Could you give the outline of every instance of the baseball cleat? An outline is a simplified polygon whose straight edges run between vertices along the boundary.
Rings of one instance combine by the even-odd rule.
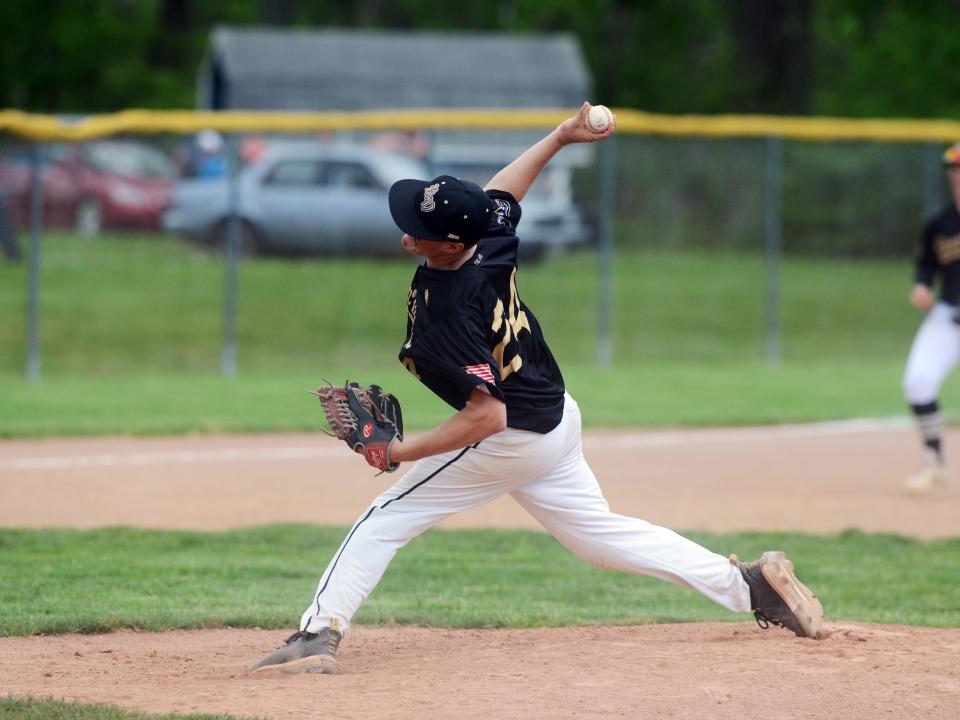
[[[944,467],[940,465],[932,465],[925,468],[921,471],[911,476],[904,481],[903,487],[906,492],[910,494],[924,494],[946,484],[946,472]]]
[[[310,673],[332,674],[336,672],[336,655],[342,636],[340,632],[325,627],[320,633],[298,631],[286,640],[284,646],[266,656],[249,668],[252,673],[267,670],[278,670],[287,674]]]
[[[763,553],[760,559],[746,563],[739,562],[736,555],[730,556],[730,562],[738,568],[749,589],[752,610],[759,626],[765,629],[772,624],[791,630],[799,637],[816,638],[820,633],[823,623],[823,609],[819,600],[794,574],[792,562],[788,560],[783,552],[772,551]]]

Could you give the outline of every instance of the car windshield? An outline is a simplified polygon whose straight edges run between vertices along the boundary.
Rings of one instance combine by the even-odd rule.
[[[431,176],[429,168],[414,158],[391,152],[371,152],[361,148],[354,149],[349,146],[338,146],[328,150],[320,148],[314,143],[274,143],[269,156],[272,160],[256,163],[264,169],[264,182],[274,184],[292,184],[287,176],[297,176],[299,185],[306,181],[298,176],[305,171],[310,177],[307,184],[316,182],[321,185],[385,190],[398,180],[407,178],[426,179]],[[317,179],[303,167],[293,167],[297,163],[321,163],[323,167]]]
[[[398,180],[405,179],[427,179],[431,177],[429,168],[417,160],[400,154],[384,153],[375,156],[378,160],[377,164],[380,180],[388,187]]]
[[[502,168],[498,165],[464,164],[442,164],[433,168],[433,175],[447,174],[476,184],[484,187],[495,174]],[[556,175],[551,167],[546,167],[530,188],[525,199],[547,200],[556,190]]]
[[[174,163],[160,151],[148,146],[124,142],[103,142],[89,145],[85,152],[86,158],[91,167],[105,173],[141,178],[174,178],[178,175]]]

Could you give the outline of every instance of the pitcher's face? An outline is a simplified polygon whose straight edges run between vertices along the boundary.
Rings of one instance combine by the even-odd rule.
[[[451,260],[461,255],[464,251],[463,243],[417,239],[408,234],[404,234],[401,239],[401,245],[406,251],[415,256],[437,261],[444,261]]]

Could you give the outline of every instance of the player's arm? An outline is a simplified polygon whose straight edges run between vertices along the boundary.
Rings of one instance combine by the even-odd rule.
[[[587,126],[586,121],[591,105],[585,102],[576,115],[563,122],[548,135],[529,148],[512,162],[497,173],[485,186],[485,190],[500,190],[508,192],[520,203],[532,184],[555,154],[566,145],[575,143],[592,142],[605,139],[615,131],[615,119],[602,133],[592,132]]]
[[[394,462],[412,461],[473,445],[506,428],[506,406],[501,400],[476,387],[472,392],[464,408],[441,425],[419,437],[404,441],[396,440],[390,448],[390,460]]]
[[[931,287],[923,283],[914,283],[910,296],[910,302],[916,308],[923,311],[929,310],[935,303],[935,296]]]

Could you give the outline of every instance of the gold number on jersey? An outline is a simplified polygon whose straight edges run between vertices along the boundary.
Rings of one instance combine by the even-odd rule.
[[[945,265],[955,261],[960,257],[960,234],[950,237],[939,236],[935,238],[934,246],[936,255],[938,260],[941,265]]]
[[[508,306],[505,312],[503,301],[498,299],[494,312],[491,329],[495,334],[503,330],[503,337],[493,351],[493,355],[499,366],[500,377],[502,381],[521,368],[523,363],[522,359],[519,354],[519,347],[508,349],[511,342],[518,340],[520,332],[525,329],[530,333],[531,329],[526,313],[520,309],[520,303],[515,283],[516,267],[511,274],[509,287],[510,291]]]
[[[410,328],[408,338],[404,345],[404,349],[410,349],[412,346],[413,337],[416,318],[416,311],[417,289],[411,288],[408,294],[408,302],[407,302],[409,326]]]

